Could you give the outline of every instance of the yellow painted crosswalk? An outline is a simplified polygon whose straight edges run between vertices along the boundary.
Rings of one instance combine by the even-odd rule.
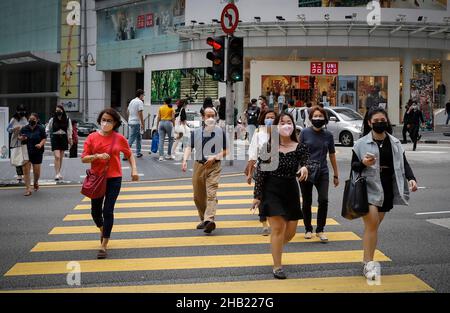
[[[71,214],[67,214],[60,225],[56,225],[49,233],[48,241],[37,242],[30,252],[30,258],[37,257],[38,261],[17,262],[4,276],[11,279],[22,277],[42,277],[69,273],[68,262],[77,261],[84,276],[90,273],[119,273],[152,271],[184,271],[189,272],[207,269],[211,273],[223,269],[247,269],[264,266],[270,276],[273,260],[270,251],[270,237],[262,236],[258,215],[250,211],[254,187],[244,183],[221,183],[218,191],[217,230],[210,235],[205,235],[201,230],[197,230],[198,214],[193,202],[192,185],[188,183],[180,185],[163,185],[154,183],[146,185],[129,185],[123,187],[115,207],[115,223],[110,243],[108,247],[113,256],[103,260],[95,260],[95,253],[99,248],[99,229],[95,226],[89,213],[90,207],[89,198],[81,199]],[[403,292],[434,291],[431,287],[417,277],[408,274],[398,275],[383,275],[381,284],[369,285],[362,276],[291,278],[285,281],[269,280],[227,281],[204,283],[113,286],[52,289],[45,285],[29,292],[153,292],[292,292]],[[363,253],[361,237],[352,232],[339,229],[340,225],[336,219],[328,218],[326,224],[330,227],[327,233],[329,240],[328,245],[320,245],[317,236],[307,241],[303,235],[303,222],[299,221],[298,232],[289,245],[290,249],[283,254],[283,264],[287,266],[310,266],[346,264],[350,267],[357,267],[360,273]],[[374,260],[387,264],[393,260],[377,249]],[[343,250],[333,244],[358,242],[357,249]],[[53,258],[54,253],[67,253],[81,256],[75,259]],[[187,248],[197,248],[199,255],[182,255]],[[164,248],[178,249],[179,254],[160,254]],[[140,251],[139,257],[125,257],[129,251]],[[210,253],[208,248],[216,248],[215,253]],[[316,225],[316,220],[314,216],[311,224]],[[317,206],[311,211],[317,214]],[[85,258],[91,252],[93,258]],[[100,280],[96,285],[103,285]]]

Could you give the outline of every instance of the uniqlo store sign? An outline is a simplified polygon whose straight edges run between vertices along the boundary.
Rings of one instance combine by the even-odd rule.
[[[324,75],[322,74],[329,75],[338,75],[338,62],[325,62],[325,67],[323,62],[310,62],[310,74],[313,75]]]

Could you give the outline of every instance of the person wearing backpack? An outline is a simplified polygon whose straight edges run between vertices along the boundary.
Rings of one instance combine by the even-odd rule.
[[[247,109],[246,114],[248,128],[248,132],[249,136],[248,137],[250,141],[253,137],[255,131],[258,127],[258,123],[259,117],[261,111],[259,107],[257,105],[257,100],[252,98],[251,102],[251,106]]]

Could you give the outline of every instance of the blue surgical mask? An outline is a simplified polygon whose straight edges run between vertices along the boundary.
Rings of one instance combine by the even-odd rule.
[[[265,126],[269,126],[273,125],[274,120],[272,119],[266,119],[264,120]]]

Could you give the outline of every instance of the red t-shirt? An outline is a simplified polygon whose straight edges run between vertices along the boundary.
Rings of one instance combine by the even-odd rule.
[[[120,157],[120,152],[124,153],[125,157],[129,158],[132,152],[126,139],[123,135],[115,132],[112,135],[106,136],[101,135],[100,132],[95,132],[88,136],[84,144],[84,149],[82,154],[82,158],[89,155],[106,153],[110,154],[109,166],[106,177],[109,178],[122,177],[122,171]],[[100,175],[103,171],[109,160],[102,160],[96,159],[91,164],[91,170]],[[111,153],[110,151],[113,140],[113,136],[116,136],[114,147],[113,147]]]

